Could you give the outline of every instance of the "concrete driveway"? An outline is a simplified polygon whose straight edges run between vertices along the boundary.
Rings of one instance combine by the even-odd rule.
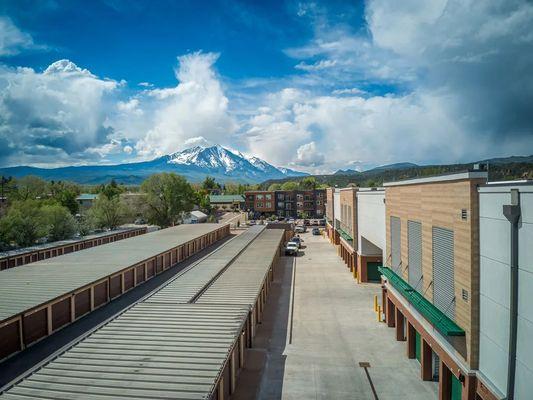
[[[283,265],[278,271],[266,311],[264,322],[259,330],[254,349],[248,352],[247,365],[241,374],[234,399],[398,399],[421,400],[437,398],[437,383],[420,381],[420,368],[417,361],[406,359],[406,342],[396,342],[394,330],[377,321],[373,308],[373,296],[380,294],[379,284],[356,284],[349,271],[337,255],[335,247],[324,238],[307,233],[300,236],[306,241],[299,257],[283,257]],[[360,361],[369,363],[368,374],[359,365]],[[376,397],[371,389],[370,379],[375,389]]]

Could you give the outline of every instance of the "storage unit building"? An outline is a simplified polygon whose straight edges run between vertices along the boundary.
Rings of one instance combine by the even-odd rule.
[[[357,250],[357,275],[356,277],[358,282],[380,282],[380,274],[377,267],[383,264],[383,255],[386,245],[385,220],[385,190],[382,188],[360,188],[357,192],[357,239],[358,243]]]
[[[6,269],[66,254],[85,249],[129,238],[143,234],[147,232],[147,227],[136,227],[138,228],[122,229],[96,234],[89,235],[79,240],[65,240],[37,246],[5,252],[0,252],[0,270]]]
[[[506,398],[513,393],[515,399],[524,399],[531,398],[533,391],[533,345],[531,341],[533,334],[533,303],[530,298],[533,291],[533,182],[518,182],[486,184],[479,188],[480,214],[479,224],[480,256],[480,345],[478,382],[476,392],[481,399],[486,400]]]
[[[7,357],[50,334],[176,264],[182,261],[220,239],[229,235],[229,225],[207,224],[182,225],[93,248],[30,264],[22,268],[13,268],[0,272],[0,344],[0,359]]]

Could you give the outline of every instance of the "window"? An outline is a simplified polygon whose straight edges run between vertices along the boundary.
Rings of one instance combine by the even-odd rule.
[[[408,279],[409,284],[419,292],[423,294],[422,256],[422,229],[420,222],[408,221]]]
[[[316,212],[317,215],[322,215],[322,210],[321,209],[317,209]]]
[[[256,197],[257,200],[262,200],[264,199],[264,195],[260,194],[259,193]]]
[[[283,200],[284,199],[284,195],[283,193],[279,193],[278,192],[277,197],[279,200]]]
[[[454,321],[455,318],[455,296],[454,273],[454,231],[447,229],[433,226],[432,231],[433,235],[432,242],[433,280],[433,304]]]
[[[272,195],[270,194],[266,194],[265,196],[266,200],[271,200],[272,199]]]
[[[322,201],[321,200],[317,200],[316,203],[317,207],[318,206],[322,205]]]
[[[277,204],[278,208],[283,208],[284,206],[284,202],[278,202]]]
[[[257,208],[262,208],[263,206],[263,202],[258,202],[257,204]]]
[[[272,203],[270,202],[266,202],[266,206],[264,207],[269,208],[273,207],[272,206]]]

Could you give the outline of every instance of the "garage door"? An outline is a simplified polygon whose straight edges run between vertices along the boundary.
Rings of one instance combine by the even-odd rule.
[[[400,268],[401,262],[401,223],[400,218],[392,216],[390,218],[391,249],[391,263],[392,269],[396,272]]]
[[[381,275],[378,270],[378,266],[380,266],[383,264],[380,262],[367,262],[367,277],[369,282],[381,282]]]
[[[408,281],[411,286],[421,293],[423,292],[422,259],[422,228],[420,222],[408,221]]]
[[[453,320],[455,317],[455,310],[454,271],[454,234],[452,230],[437,227],[433,227],[433,238],[432,243],[433,261],[434,297],[433,301],[435,306]]]

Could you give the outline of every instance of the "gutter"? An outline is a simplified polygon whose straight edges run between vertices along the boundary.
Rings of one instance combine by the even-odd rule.
[[[511,252],[510,257],[511,280],[510,281],[510,326],[508,367],[507,388],[507,400],[514,400],[516,366],[517,336],[518,302],[518,245],[519,223],[521,214],[520,203],[520,194],[518,189],[511,189],[511,205],[503,205],[503,214],[511,224],[510,247]]]

